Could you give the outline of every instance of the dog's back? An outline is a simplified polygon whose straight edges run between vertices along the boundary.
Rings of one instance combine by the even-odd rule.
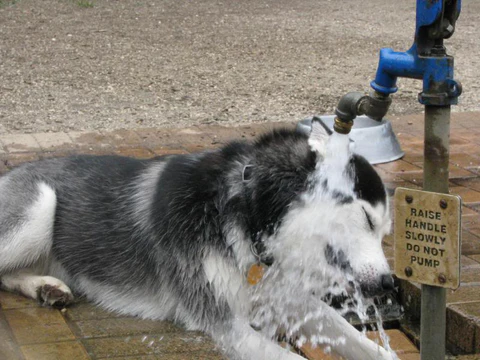
[[[27,164],[11,172],[0,181],[0,274],[17,269],[41,266],[44,274],[63,280],[72,288],[108,309],[154,319],[176,319],[192,328],[205,330],[211,316],[223,317],[222,311],[205,285],[207,281],[201,271],[202,255],[211,247],[226,255],[226,246],[220,241],[218,213],[215,205],[218,171],[214,170],[218,155],[215,151],[198,155],[178,155],[143,161],[117,156],[76,156]],[[208,168],[196,166],[205,160]],[[40,299],[54,304],[55,299]],[[3,277],[4,286],[9,281]],[[62,297],[58,306],[66,300]]]

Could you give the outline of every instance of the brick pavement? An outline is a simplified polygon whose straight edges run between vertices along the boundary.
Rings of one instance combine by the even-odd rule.
[[[121,317],[100,310],[86,303],[80,303],[62,312],[37,306],[34,302],[16,295],[0,292],[0,359],[98,359],[112,356],[116,359],[221,359],[210,339],[198,333],[185,332],[168,323],[144,321]],[[187,153],[217,147],[233,139],[253,139],[267,130],[282,126],[293,126],[294,123],[271,123],[237,127],[199,126],[183,129],[149,129],[85,132],[25,134],[0,136],[0,174],[23,162],[77,153],[104,154],[116,154],[147,158],[170,153]],[[463,197],[462,285],[459,289],[448,294],[447,333],[450,348],[466,353],[480,352],[480,113],[453,113],[451,138],[450,191]],[[420,187],[422,182],[423,140],[423,119],[421,114],[392,119],[395,131],[406,154],[402,160],[376,166],[391,194],[397,186]],[[402,283],[402,294],[414,325],[403,328],[415,340],[415,319],[419,312],[418,303],[419,289],[415,284]],[[393,331],[391,336],[403,359],[419,359],[419,355],[400,331]],[[393,264],[393,237],[387,237],[384,247],[389,260]],[[325,355],[308,349],[304,352],[312,359],[331,359]],[[477,354],[472,357],[460,357],[465,360],[473,360]]]

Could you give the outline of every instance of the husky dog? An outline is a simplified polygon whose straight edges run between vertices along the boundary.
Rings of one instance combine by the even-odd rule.
[[[280,333],[289,338],[308,340],[316,344],[328,343],[335,352],[348,359],[391,359],[395,357],[356,330],[323,300],[334,287],[348,293],[359,290],[369,298],[393,289],[393,281],[381,245],[382,238],[391,228],[385,189],[378,175],[366,160],[350,152],[348,136],[338,134],[329,135],[321,123],[314,122],[309,137],[286,129],[266,134],[254,143],[234,142],[220,149],[190,155],[172,155],[146,160],[114,156],[74,156],[25,164],[0,177],[0,281],[3,289],[17,292],[51,306],[64,306],[73,300],[72,291],[109,310],[150,319],[170,319],[188,329],[205,331],[213,337],[229,358],[246,360],[297,359],[303,358],[282,348],[272,339]],[[247,283],[247,274],[254,263],[266,269],[263,277],[255,286]]]

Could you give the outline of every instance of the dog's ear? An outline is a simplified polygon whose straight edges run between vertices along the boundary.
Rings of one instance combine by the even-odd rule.
[[[331,131],[320,118],[314,117],[311,124],[311,131],[308,142],[312,150],[322,157],[324,157],[326,153],[326,145],[329,138],[332,132]]]

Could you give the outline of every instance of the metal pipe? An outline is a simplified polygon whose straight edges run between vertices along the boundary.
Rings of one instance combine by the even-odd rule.
[[[450,106],[425,106],[425,131],[424,154],[424,169],[423,190],[442,193],[448,193],[449,169],[448,171],[449,157],[450,112]],[[446,314],[446,289],[439,287],[426,285],[422,285],[421,298],[421,344],[420,351],[422,360],[434,360],[445,359]]]
[[[446,297],[446,289],[434,286],[426,285],[422,285],[421,290],[421,333],[420,356],[421,360],[441,360],[445,359],[445,345],[446,323],[446,313],[445,309]]]
[[[423,190],[442,193],[448,193],[448,180],[449,172],[448,168],[449,160],[450,109],[450,106],[425,106],[425,130],[424,153]]]
[[[335,132],[343,134],[348,134],[353,126],[353,121],[358,115],[362,115],[364,114],[377,121],[381,121],[387,112],[392,101],[388,94],[380,93],[376,91],[369,95],[365,95],[359,92],[349,92],[341,98],[335,110],[336,118],[333,126]]]
[[[359,106],[360,104],[366,96],[364,94],[357,92],[349,92],[342,97],[339,102],[335,110],[336,115],[333,128],[335,132],[342,134],[347,134],[350,132],[353,125],[353,121],[359,113]]]

